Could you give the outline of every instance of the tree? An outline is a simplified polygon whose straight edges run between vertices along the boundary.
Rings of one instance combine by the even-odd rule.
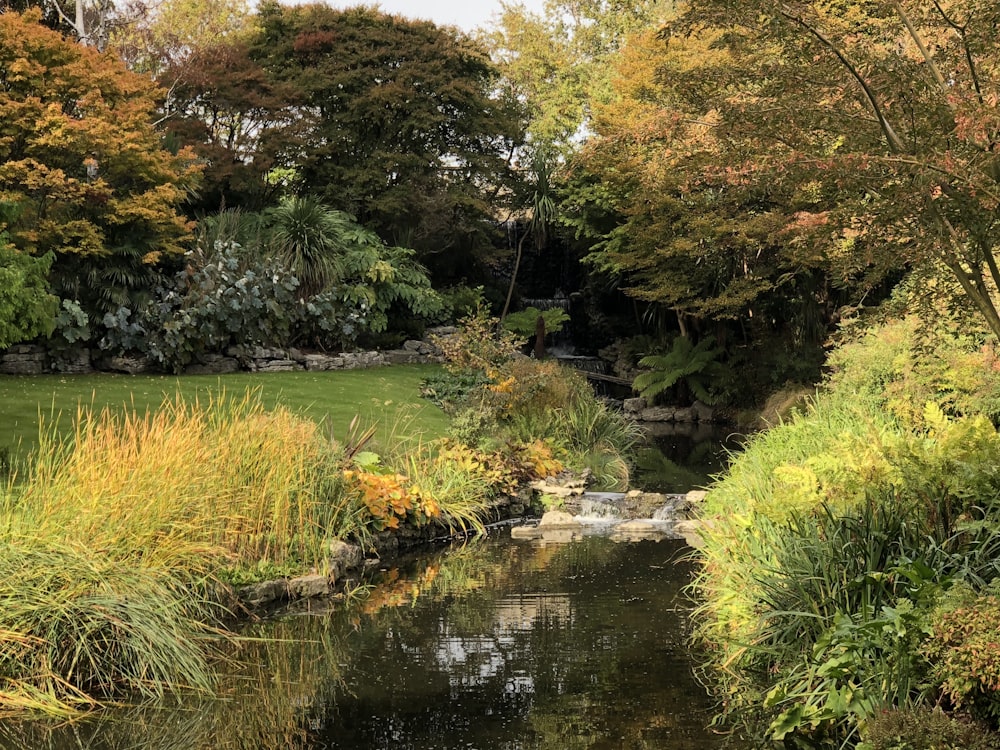
[[[530,141],[537,145],[555,149],[563,154],[573,152],[579,137],[588,130],[593,107],[608,102],[613,93],[611,72],[615,58],[626,43],[628,35],[656,23],[673,1],[631,2],[624,0],[546,0],[543,14],[531,13],[523,4],[503,3],[497,28],[483,37],[514,96],[526,101],[528,108]]]
[[[295,171],[294,189],[318,195],[326,204],[355,216],[363,225],[373,228],[388,244],[410,246],[439,273],[461,276],[476,252],[490,248],[493,219],[506,191],[502,188],[514,179],[509,160],[522,134],[516,105],[496,93],[496,73],[483,49],[456,29],[392,16],[364,6],[340,11],[321,5],[284,7],[269,3],[262,5],[259,20],[261,31],[251,46],[251,54],[275,80],[296,88],[300,111],[314,116],[307,138],[284,154],[285,165]]]
[[[834,282],[861,295],[884,277],[884,271],[861,279],[850,269],[836,269],[832,258],[807,251],[786,231],[800,211],[828,198],[818,193],[802,196],[773,173],[753,175],[721,168],[729,145],[718,125],[718,112],[700,102],[690,89],[712,90],[718,80],[705,71],[729,69],[729,53],[717,47],[715,34],[695,35],[665,44],[654,29],[632,36],[617,60],[614,96],[609,103],[595,108],[592,136],[570,162],[569,178],[563,189],[562,217],[589,245],[588,260],[595,269],[616,279],[628,296],[673,310],[683,335],[692,324],[733,320],[761,335],[785,331],[809,342],[824,338]]]
[[[691,81],[711,82],[676,88],[687,104],[717,114],[711,126],[721,146],[717,163],[701,170],[736,185],[749,180],[779,186],[800,203],[802,209],[790,215],[781,231],[805,253],[823,254],[861,273],[879,265],[902,263],[913,269],[941,263],[996,336],[1000,337],[996,295],[1000,273],[995,257],[1000,217],[1000,162],[995,154],[1000,136],[1000,52],[994,40],[1000,22],[1000,6],[986,0],[936,0],[928,4],[901,0],[860,4],[833,2],[808,5],[762,0],[734,3],[720,0],[692,3],[667,31],[671,42],[696,34],[715,34],[717,46],[728,53],[726,64],[691,70]]]
[[[227,43],[242,40],[253,32],[253,20],[247,0],[162,0],[135,13],[131,23],[118,25],[110,36],[109,47],[129,65],[130,69],[161,77],[164,70],[171,68],[177,71],[189,57]],[[165,85],[169,90],[171,83],[169,79]]]
[[[299,152],[315,118],[301,106],[299,94],[292,86],[274,81],[258,63],[250,58],[245,40],[229,39],[219,43],[191,50],[188,56],[175,62],[161,72],[159,79],[169,92],[164,106],[167,114],[164,127],[177,141],[188,145],[197,153],[204,166],[202,185],[197,198],[190,203],[195,210],[214,211],[227,206],[258,210],[269,204],[282,187],[268,176],[276,166],[281,166],[281,155]]]
[[[46,276],[52,261],[52,255],[34,258],[12,249],[4,238],[0,237],[0,349],[4,349],[16,343],[50,333],[53,327],[58,301],[56,297],[50,294],[47,287]]]
[[[128,72],[118,60],[68,41],[38,23],[38,12],[0,14],[0,199],[12,208],[3,225],[16,249],[36,256],[53,253],[52,282],[57,294],[87,302],[92,309],[112,308],[147,282],[146,273],[161,259],[182,254],[191,229],[176,209],[196,182],[199,169],[192,153],[183,149],[176,154],[166,150],[152,124],[159,90],[147,78]]]

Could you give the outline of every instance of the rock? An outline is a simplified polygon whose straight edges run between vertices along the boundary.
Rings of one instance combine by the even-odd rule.
[[[17,345],[10,348],[0,356],[0,373],[16,375],[35,375],[42,374],[45,370],[46,355],[45,350],[41,347],[30,345]]]
[[[303,365],[296,361],[291,359],[255,359],[251,366],[251,370],[259,372],[284,372],[295,371],[303,369]]]
[[[288,582],[282,579],[251,584],[241,587],[237,593],[240,600],[251,606],[257,606],[288,598]]]
[[[668,536],[662,525],[648,521],[636,520],[630,520],[617,525],[612,531],[610,537],[615,542],[630,542],[647,540],[660,541]]]
[[[90,350],[86,348],[75,350],[67,352],[64,360],[59,364],[58,371],[68,374],[85,374],[93,371],[90,359]]]
[[[287,583],[287,587],[289,596],[294,599],[305,598],[313,598],[330,595],[330,581],[327,576],[316,574],[311,574],[290,579]]]
[[[567,513],[560,511],[549,511],[544,513],[538,525],[538,529],[551,530],[558,529],[575,530],[583,527],[574,517]]]
[[[328,545],[327,558],[332,577],[336,580],[343,577],[348,570],[359,568],[363,562],[363,553],[361,547],[347,543],[339,539],[331,539]]]
[[[622,403],[622,407],[625,414],[630,416],[634,416],[639,414],[649,406],[643,397],[637,397],[633,398],[624,399]]]
[[[683,520],[676,523],[675,527],[675,531],[682,536],[688,545],[695,548],[699,548],[704,545],[704,541],[700,533],[701,527],[701,523],[693,520]]]
[[[305,356],[304,361],[305,370],[310,370],[325,371],[343,369],[344,362],[342,357],[323,354],[310,354]]]
[[[693,407],[686,407],[682,408],[678,408],[674,410],[674,421],[686,423],[696,421],[696,413]]]
[[[123,355],[119,356],[113,356],[108,359],[106,363],[106,369],[115,372],[123,372],[129,374],[140,374],[150,372],[153,368],[153,363],[149,356],[142,355]]]
[[[240,369],[239,363],[236,358],[213,354],[207,354],[201,362],[189,365],[184,370],[185,374],[224,374],[236,372]]]
[[[675,421],[675,414],[677,410],[671,407],[653,407],[646,408],[639,412],[638,419],[642,421],[651,422],[666,422]]]
[[[714,421],[714,410],[709,406],[699,401],[695,401],[691,408],[693,412],[695,420],[700,423],[709,423]]]
[[[686,502],[690,505],[695,505],[703,502],[708,492],[704,490],[692,490],[685,494]]]
[[[419,353],[409,350],[388,350],[382,353],[386,363],[391,365],[404,364],[412,364],[421,363],[426,360]]]

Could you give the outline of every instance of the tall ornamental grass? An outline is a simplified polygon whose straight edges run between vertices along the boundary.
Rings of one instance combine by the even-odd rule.
[[[79,411],[71,438],[61,440],[52,429],[42,438],[22,493],[12,491],[6,519],[12,533],[71,543],[85,541],[89,547],[120,560],[142,558],[148,565],[199,571],[253,565],[265,560],[276,565],[316,563],[326,536],[350,533],[351,512],[339,485],[340,453],[314,423],[280,407],[267,412],[251,394],[236,400],[224,394],[204,405],[177,399],[158,410],[146,414]]]
[[[140,414],[79,411],[71,437],[61,440],[52,429],[42,437],[28,476],[5,487],[0,511],[0,712],[34,708],[65,715],[123,693],[157,697],[167,692],[212,690],[211,653],[225,632],[216,628],[228,613],[217,601],[216,577],[256,568],[300,570],[321,562],[324,543],[330,536],[350,534],[363,517],[340,486],[343,449],[323,436],[318,425],[281,408],[266,412],[251,393],[238,400],[223,396],[204,404],[178,399],[155,412]]]

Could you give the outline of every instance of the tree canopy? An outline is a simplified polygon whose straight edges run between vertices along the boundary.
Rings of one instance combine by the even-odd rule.
[[[260,34],[251,42],[250,53],[274,81],[292,88],[297,112],[308,124],[307,133],[285,147],[282,165],[293,169],[292,185],[297,191],[315,194],[332,207],[349,212],[392,244],[414,247],[424,261],[440,269],[487,247],[489,226],[512,178],[509,161],[522,132],[516,103],[498,94],[496,72],[483,48],[455,28],[440,28],[429,22],[409,20],[362,6],[341,11],[322,5],[287,7],[268,2],[260,7]]]
[[[687,110],[713,116],[712,128],[720,145],[715,164],[701,170],[737,188],[752,182],[785,193],[789,211],[781,233],[805,253],[835,261],[856,275],[896,263],[912,269],[941,263],[998,337],[1000,328],[994,292],[1000,280],[994,255],[998,238],[998,163],[995,154],[1000,125],[998,108],[1000,53],[995,43],[1000,7],[984,0],[942,0],[928,4],[904,1],[859,4],[835,2],[801,5],[762,0],[738,3],[709,0],[689,5],[663,34],[671,45],[698,35],[715,34],[714,47],[727,52],[725,59],[710,59],[691,72],[692,85],[675,87]]]
[[[36,255],[55,254],[53,270],[56,289],[66,296],[104,298],[109,304],[129,286],[129,273],[138,274],[163,257],[182,254],[190,225],[177,209],[200,172],[191,151],[166,151],[153,125],[159,91],[149,79],[129,72],[119,60],[69,41],[39,24],[37,12],[0,14],[0,197],[12,209],[4,224],[16,249]]]

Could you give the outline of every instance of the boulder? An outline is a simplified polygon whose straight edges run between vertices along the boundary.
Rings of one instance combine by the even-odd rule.
[[[330,581],[327,576],[316,574],[311,574],[290,579],[287,583],[289,597],[295,599],[312,598],[330,595]]]
[[[544,513],[538,525],[538,529],[551,530],[558,529],[575,530],[583,527],[572,515],[562,511],[549,511]]]
[[[251,606],[257,606],[288,598],[288,582],[284,579],[280,579],[251,584],[240,588],[237,593],[240,600]]]
[[[676,421],[675,417],[676,409],[672,407],[649,407],[641,410],[638,415],[638,420],[649,422],[665,422]]]

